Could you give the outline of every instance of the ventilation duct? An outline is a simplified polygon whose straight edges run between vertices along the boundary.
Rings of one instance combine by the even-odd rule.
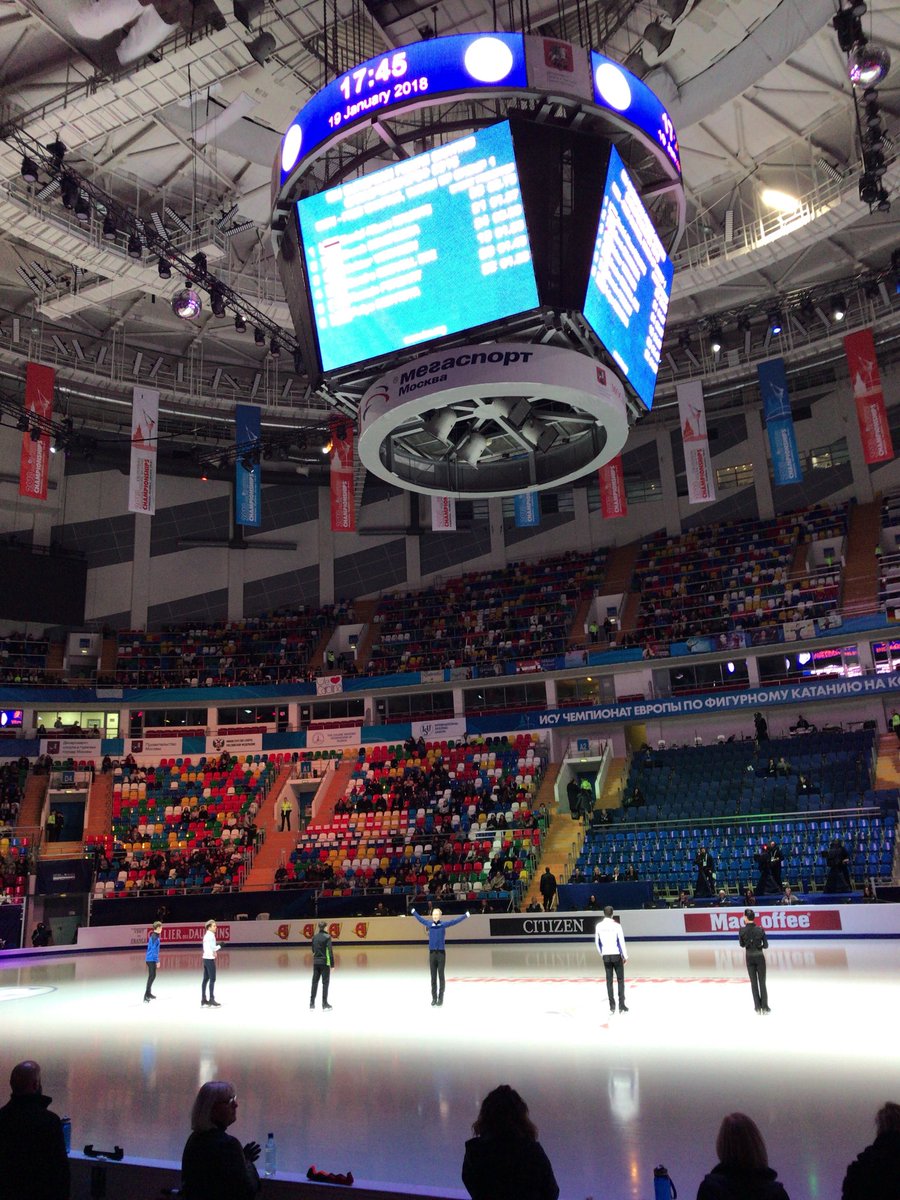
[[[131,27],[117,49],[118,60],[124,66],[147,56],[169,37],[177,26],[166,24],[153,7],[143,8],[139,18]]]
[[[77,35],[88,40],[99,40],[131,23],[141,16],[145,9],[139,0],[68,0],[64,10],[66,18]]]
[[[238,97],[203,124],[196,129],[194,136],[195,143],[202,146],[217,139],[219,135],[245,117],[258,106],[258,101],[243,91]]]

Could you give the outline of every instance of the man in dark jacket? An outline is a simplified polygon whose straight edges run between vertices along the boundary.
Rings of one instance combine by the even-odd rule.
[[[332,938],[326,931],[326,921],[319,921],[317,930],[312,940],[313,964],[313,972],[311,990],[310,1009],[314,1009],[319,980],[321,977],[322,985],[322,1008],[329,1011],[332,1007],[328,1002],[328,994],[331,968],[334,962]]]
[[[544,872],[539,881],[539,890],[542,897],[545,912],[549,912],[552,910],[557,893],[557,881],[549,867],[546,867]]]
[[[876,1114],[876,1139],[848,1167],[842,1186],[842,1200],[891,1200],[898,1195],[898,1180],[900,1176],[900,1104],[888,1102]]]
[[[61,1121],[57,1115],[48,1110],[52,1099],[42,1094],[40,1065],[32,1061],[24,1061],[14,1066],[10,1077],[11,1099],[0,1111],[0,1200],[68,1200],[70,1184],[69,1167]]]
[[[759,1014],[769,1014],[766,980],[766,963],[764,951],[768,948],[768,941],[764,930],[756,924],[754,910],[748,907],[744,912],[745,922],[739,932],[740,945],[745,951],[746,964],[751,984],[755,1010]]]
[[[711,897],[714,893],[716,862],[705,846],[701,846],[698,850],[694,863],[697,873],[695,885],[695,898],[701,898]]]

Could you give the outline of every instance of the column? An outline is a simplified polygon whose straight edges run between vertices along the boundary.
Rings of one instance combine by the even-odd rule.
[[[763,426],[761,409],[755,408],[746,411],[746,422],[750,462],[754,464],[754,484],[759,520],[773,520],[775,515],[772,485],[768,464],[768,441]]]
[[[150,537],[153,517],[143,514],[134,514],[134,552],[132,564],[131,587],[130,620],[132,629],[146,629],[149,605],[150,555]]]

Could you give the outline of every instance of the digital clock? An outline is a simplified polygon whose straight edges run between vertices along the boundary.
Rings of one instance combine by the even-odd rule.
[[[432,39],[379,55],[342,74],[314,95],[297,114],[283,139],[280,164],[282,186],[298,165],[324,143],[380,112],[424,99],[456,92],[524,90],[528,85],[523,34],[492,33],[450,36]]]

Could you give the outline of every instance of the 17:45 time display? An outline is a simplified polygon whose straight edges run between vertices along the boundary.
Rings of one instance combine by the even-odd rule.
[[[403,78],[408,69],[407,53],[404,49],[382,57],[375,66],[361,66],[346,74],[339,80],[338,87],[345,100],[364,95],[370,88]]]

